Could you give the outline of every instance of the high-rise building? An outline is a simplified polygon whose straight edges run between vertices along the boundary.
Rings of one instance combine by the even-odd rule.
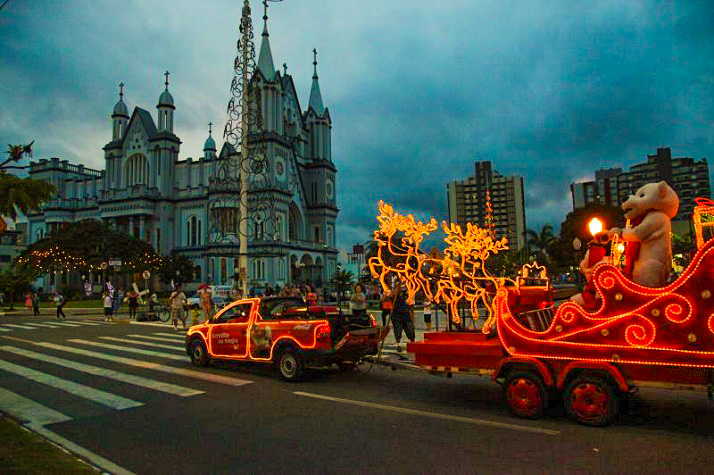
[[[570,184],[573,200],[573,208],[577,209],[593,202],[618,206],[645,184],[660,181],[665,181],[672,187],[679,197],[680,201],[679,210],[674,221],[689,221],[693,211],[696,197],[710,197],[710,185],[708,165],[705,157],[698,161],[689,157],[671,158],[671,148],[657,148],[656,154],[647,156],[647,162],[631,166],[628,171],[623,171],[619,168],[615,168],[596,171],[596,181]]]
[[[482,228],[489,228],[487,205],[489,198],[491,203],[493,228],[497,236],[508,238],[510,249],[521,249],[525,244],[525,232],[526,228],[523,178],[519,176],[505,176],[492,169],[491,161],[477,161],[475,165],[475,174],[462,181],[449,182],[447,186],[449,214],[450,222],[460,224],[463,229],[468,221]]]
[[[57,158],[30,163],[29,173],[32,178],[53,183],[58,194],[40,210],[28,216],[28,242],[33,243],[66,224],[87,219],[101,220],[113,228],[150,243],[162,255],[177,253],[190,259],[199,269],[192,286],[202,282],[232,284],[239,269],[236,245],[215,244],[211,239],[216,232],[212,217],[216,197],[225,195],[220,176],[222,164],[238,156],[237,149],[227,142],[218,150],[210,130],[199,158],[179,158],[181,140],[177,134],[179,111],[169,90],[169,78],[166,72],[165,90],[160,93],[155,117],[146,109],[135,107],[131,113],[124,101],[123,87],[111,114],[110,141],[104,146],[105,170],[95,170]],[[259,91],[262,132],[255,135],[255,142],[262,143],[266,160],[259,198],[272,205],[274,227],[268,233],[262,221],[248,223],[248,262],[246,273],[251,288],[307,282],[320,285],[332,278],[336,271],[337,255],[336,243],[337,191],[335,179],[337,171],[332,155],[330,114],[322,99],[318,80],[316,51],[310,96],[305,109],[301,109],[292,75],[275,70],[269,40],[266,15],[259,57],[251,80],[254,90]],[[249,202],[257,201],[254,188],[248,188]],[[53,285],[51,275],[43,282],[46,289]],[[239,201],[233,196],[223,200],[230,205]],[[235,227],[235,220],[225,220],[225,227]]]

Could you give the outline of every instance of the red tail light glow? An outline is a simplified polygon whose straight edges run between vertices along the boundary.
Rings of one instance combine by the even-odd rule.
[[[331,329],[329,323],[322,325],[317,329],[316,338],[319,341],[329,341],[331,336]]]

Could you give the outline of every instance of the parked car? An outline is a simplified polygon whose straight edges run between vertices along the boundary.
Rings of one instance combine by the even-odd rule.
[[[370,315],[359,316],[343,315],[335,306],[309,306],[299,297],[263,297],[242,299],[228,304],[206,323],[191,327],[186,334],[186,350],[195,366],[207,366],[211,360],[239,360],[275,364],[284,380],[295,381],[302,379],[307,365],[323,366],[333,364],[343,367],[357,364],[364,356],[377,354],[379,344],[386,335],[387,329],[377,325],[375,318]]]

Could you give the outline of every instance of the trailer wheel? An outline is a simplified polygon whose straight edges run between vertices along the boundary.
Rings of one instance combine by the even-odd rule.
[[[594,426],[607,426],[617,417],[619,403],[617,394],[611,384],[601,377],[593,375],[583,375],[575,378],[568,386],[564,393],[564,403],[566,411],[570,417],[582,424]]]
[[[547,404],[547,393],[539,375],[531,371],[525,370],[515,371],[508,375],[504,387],[504,395],[510,410],[513,414],[521,418],[536,419],[541,417]]]

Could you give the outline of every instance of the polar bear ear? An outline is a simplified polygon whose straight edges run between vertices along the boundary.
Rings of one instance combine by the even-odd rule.
[[[668,188],[669,188],[668,184],[664,181],[661,181],[657,183],[659,197],[665,197],[668,193]]]

